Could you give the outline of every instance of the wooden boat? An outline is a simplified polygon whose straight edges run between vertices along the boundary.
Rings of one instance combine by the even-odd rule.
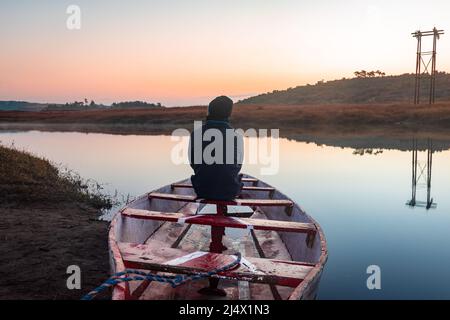
[[[315,299],[322,272],[327,259],[326,241],[320,226],[293,201],[271,186],[248,175],[243,175],[244,186],[238,199],[226,202],[197,199],[189,179],[165,186],[138,198],[121,209],[112,220],[109,233],[110,260],[112,272],[116,273],[132,268],[163,275],[174,274],[193,275],[221,267],[236,258],[235,252],[242,253],[242,260],[237,268],[219,273],[207,279],[188,282],[176,288],[164,283],[145,281],[126,282],[115,286],[111,297],[118,300],[133,299],[252,299]]]

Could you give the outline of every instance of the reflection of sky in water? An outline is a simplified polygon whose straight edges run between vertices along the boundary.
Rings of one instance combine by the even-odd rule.
[[[321,284],[319,298],[450,298],[450,277],[448,273],[450,266],[450,252],[446,247],[450,242],[450,207],[448,194],[450,180],[450,151],[436,152],[433,158],[432,196],[438,204],[437,209],[427,211],[421,208],[412,209],[404,205],[411,195],[411,153],[385,149],[383,154],[359,156],[352,154],[353,150],[348,148],[324,147],[282,139],[280,143],[280,170],[277,175],[261,177],[258,165],[245,165],[243,171],[260,177],[295,200],[322,225],[328,242],[329,258]],[[86,177],[108,184],[108,189],[135,196],[190,175],[191,171],[188,165],[174,166],[170,160],[170,151],[174,143],[166,136],[128,136],[73,133],[49,133],[28,132],[24,133],[0,133],[0,140],[7,145],[14,141],[16,146],[46,157],[51,160],[65,165]],[[366,267],[372,264],[380,265],[382,273],[382,291],[369,291],[366,287]],[[425,200],[425,190],[419,189],[418,200]],[[426,159],[425,152],[419,152],[419,159]]]

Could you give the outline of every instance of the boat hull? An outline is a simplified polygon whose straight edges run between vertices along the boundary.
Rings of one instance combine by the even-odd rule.
[[[292,260],[306,262],[314,265],[303,281],[289,294],[288,299],[293,300],[303,299],[307,300],[316,298],[323,269],[327,259],[327,249],[325,237],[319,224],[307,214],[294,201],[294,206],[289,216],[284,208],[274,207],[259,208],[269,220],[289,221],[296,222],[311,223],[315,225],[317,231],[312,243],[308,243],[307,235],[289,232],[279,232],[280,238],[287,250]],[[112,274],[125,271],[125,264],[117,243],[122,242],[144,244],[159,230],[163,223],[159,221],[139,219],[130,219],[123,217],[121,213],[123,209],[128,208],[166,212],[178,212],[186,209],[186,203],[182,201],[173,201],[155,200],[149,201],[147,193],[128,204],[117,213],[111,221],[108,239],[111,271]],[[126,283],[121,283],[112,290],[112,300],[124,300],[136,298],[131,295],[130,284]],[[174,189],[171,184],[153,191],[161,193],[184,195],[194,195],[193,189],[185,188]],[[266,191],[246,191],[246,196],[252,199],[261,198],[268,195]],[[290,199],[275,188],[271,195],[271,199]],[[258,180],[255,186],[263,188],[271,188],[271,186],[262,181]],[[187,184],[191,181],[187,179],[176,183],[179,184]],[[253,177],[245,175],[242,177],[252,179]],[[187,295],[185,299],[191,299]]]

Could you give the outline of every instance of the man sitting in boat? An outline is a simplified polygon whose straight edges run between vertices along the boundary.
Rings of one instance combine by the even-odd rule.
[[[211,101],[208,107],[206,120],[201,127],[194,130],[191,134],[190,140],[189,157],[190,163],[195,173],[191,177],[192,184],[198,197],[211,200],[233,200],[239,193],[242,186],[241,179],[239,173],[241,169],[243,156],[243,141],[242,136],[237,134],[230,124],[229,119],[231,115],[233,106],[233,101],[229,98],[225,96],[220,96]]]

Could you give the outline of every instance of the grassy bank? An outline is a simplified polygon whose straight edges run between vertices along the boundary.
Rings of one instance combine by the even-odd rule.
[[[280,136],[291,139],[321,143],[325,141],[338,145],[343,141],[359,139],[358,145],[378,139],[391,138],[409,140],[413,137],[450,141],[450,102],[431,105],[390,104],[334,105],[236,105],[232,118],[233,125],[238,128],[276,128],[280,129]],[[0,112],[0,129],[58,131],[70,131],[127,134],[169,134],[177,128],[192,129],[194,121],[205,119],[206,107],[186,107],[184,108],[158,108],[150,110],[120,110],[64,112]]]
[[[450,129],[450,102],[448,103],[438,103],[434,105],[383,104],[345,105],[315,105],[311,106],[293,105],[278,106],[268,105],[236,105],[231,119],[236,127],[247,128],[280,128],[287,131],[292,130],[332,128],[343,131],[382,128],[413,129]],[[120,131],[169,133],[174,129],[182,127],[191,129],[194,120],[200,120],[205,117],[206,107],[184,107],[182,108],[162,108],[147,110],[138,109],[126,110],[93,111],[17,112],[0,112],[0,124],[4,126],[9,125],[36,127],[48,125],[55,125],[68,130],[79,127],[90,127],[94,130],[104,130],[108,129]]]
[[[0,273],[4,275],[0,280],[0,299],[78,299],[82,294],[103,281],[108,275],[107,223],[98,221],[99,209],[111,207],[110,199],[91,187],[76,175],[59,170],[48,161],[20,151],[0,146],[0,228],[1,232],[0,251],[2,255],[2,262],[0,266]],[[69,265],[79,265],[82,273],[82,290],[68,290],[66,286],[66,270]]]

